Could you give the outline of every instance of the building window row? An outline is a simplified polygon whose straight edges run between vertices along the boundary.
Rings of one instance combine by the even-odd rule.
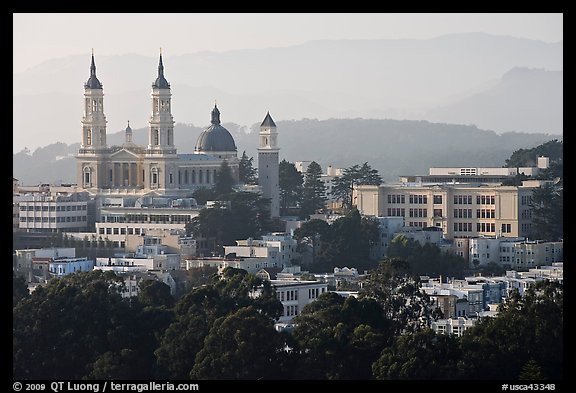
[[[493,209],[477,209],[476,212],[476,218],[495,218],[495,210]]]
[[[388,208],[387,210],[388,216],[399,216],[404,217],[405,215],[405,208]]]
[[[477,232],[489,232],[494,233],[495,231],[495,223],[477,223]]]
[[[454,204],[472,204],[472,195],[454,195]]]
[[[30,217],[20,216],[20,222],[27,222],[31,223],[35,222],[38,223],[42,222],[46,223],[48,222],[53,223],[76,222],[86,222],[87,220],[86,216],[78,216],[56,217]]]
[[[511,224],[502,224],[501,227],[501,232],[504,233],[510,233],[512,232],[512,228]]]
[[[472,232],[472,223],[464,223],[460,222],[456,223],[457,222],[453,223],[453,227],[455,232]]]
[[[398,195],[393,195],[389,194],[387,197],[388,202],[389,204],[392,203],[394,204],[399,203],[405,203],[405,195],[402,194]]]
[[[286,291],[283,291],[277,292],[277,297],[281,302],[286,301],[291,301],[298,300],[298,291],[296,290],[290,290]]]
[[[411,195],[413,194],[409,195],[409,203],[412,204],[427,204],[427,195]]]
[[[313,299],[318,298],[319,295],[325,292],[325,288],[312,288],[308,290],[308,297],[309,299]]]
[[[523,234],[530,234],[532,230],[532,224],[530,223],[522,223],[521,226],[521,230]]]
[[[472,218],[472,209],[454,209],[454,218]]]
[[[533,200],[532,195],[522,195],[521,198],[521,205],[524,206],[528,205],[531,206],[533,202]]]
[[[421,222],[415,221],[417,222],[411,221],[408,223],[410,227],[415,227],[426,228],[428,226],[427,223],[428,222]]]
[[[284,312],[284,316],[294,316],[298,315],[298,306],[296,305],[289,305],[291,306],[286,306]]]
[[[22,204],[18,207],[20,211],[78,211],[83,211],[87,210],[87,205],[63,205],[65,206],[59,205],[36,205]]]
[[[532,219],[532,210],[530,209],[523,209],[521,213],[521,218],[524,219]]]
[[[427,209],[425,208],[410,208],[409,211],[409,217],[427,217]]]
[[[481,195],[483,196],[477,195],[476,198],[476,204],[489,205],[495,205],[495,196]]]

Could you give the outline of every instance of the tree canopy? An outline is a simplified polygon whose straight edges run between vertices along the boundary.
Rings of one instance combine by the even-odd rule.
[[[245,149],[239,162],[239,180],[245,184],[257,184],[257,170],[253,166],[253,157],[248,158]]]
[[[342,175],[333,179],[332,196],[341,201],[344,207],[351,210],[353,205],[352,196],[354,187],[360,185],[379,185],[382,183],[382,179],[377,170],[372,168],[366,161],[362,166],[357,164],[344,169]]]
[[[326,187],[323,181],[321,180],[322,170],[319,164],[314,161],[312,161],[309,165],[305,174],[302,194],[301,211],[300,213],[301,217],[308,217],[309,215],[325,208],[326,198]]]
[[[290,207],[295,207],[301,204],[303,188],[303,176],[296,168],[294,164],[283,159],[279,164],[279,177],[280,199],[280,204],[283,211]]]

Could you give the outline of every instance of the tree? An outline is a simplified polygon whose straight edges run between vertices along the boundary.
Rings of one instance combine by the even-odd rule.
[[[344,207],[351,210],[353,205],[352,196],[354,187],[360,185],[379,185],[382,183],[382,179],[377,170],[373,169],[366,162],[361,166],[357,164],[348,168],[345,168],[342,176],[336,177],[333,181],[332,195],[337,199],[341,201]]]
[[[360,216],[358,210],[354,209],[345,216],[337,219],[331,226],[325,221],[317,219],[308,220],[299,228],[295,230],[294,236],[298,243],[299,252],[303,253],[307,244],[312,247],[313,259],[310,269],[316,272],[331,270],[336,266],[353,266],[363,269],[369,269],[375,267],[375,262],[370,259],[370,247],[378,238],[378,224],[372,219]]]
[[[256,172],[257,172],[255,168],[253,168],[253,157],[248,158],[244,150],[239,163],[239,180],[245,184],[257,184],[257,179]]]
[[[410,267],[407,261],[401,258],[386,258],[380,262],[377,268],[371,271],[365,284],[361,297],[370,297],[375,299],[382,307],[385,317],[390,320],[393,325],[393,331],[396,335],[418,331],[429,324],[433,317],[432,301],[425,292],[420,291],[418,282],[410,276]]]
[[[294,164],[283,159],[279,164],[279,182],[280,194],[281,208],[285,210],[290,207],[298,206],[302,198],[303,182],[303,176],[296,168]]]
[[[458,362],[461,356],[457,339],[451,335],[438,335],[428,328],[410,334],[394,337],[393,344],[384,350],[379,358],[372,365],[374,379],[391,380],[426,380],[449,379],[457,378]]]
[[[553,241],[557,241],[563,238],[563,187],[556,187],[549,183],[534,190],[532,197],[532,202],[530,206],[532,209],[533,219],[532,226],[533,230],[532,236],[540,240]]]
[[[510,168],[519,167],[535,166],[537,157],[540,156],[545,156],[549,157],[551,162],[561,161],[563,158],[563,142],[555,139],[549,141],[530,149],[519,149],[513,152],[509,159],[506,159],[505,166]]]
[[[234,245],[237,239],[256,238],[273,229],[273,223],[270,218],[269,206],[270,200],[254,193],[248,192],[234,192],[221,197],[231,203],[229,208],[222,204],[217,204],[213,207],[202,209],[198,216],[194,217],[186,226],[187,233],[197,238],[206,238],[214,244],[215,251],[225,245]]]
[[[119,351],[130,346],[134,341],[134,333],[139,331],[135,316],[130,307],[129,303],[119,295],[124,281],[112,272],[97,271],[81,272],[51,280],[44,286],[39,287],[28,297],[20,301],[13,309],[13,378],[18,379],[80,379],[88,375],[92,366],[98,357],[109,351]]]
[[[195,363],[190,373],[190,379],[277,379],[280,373],[278,358],[282,355],[283,341],[280,335],[273,327],[274,321],[259,312],[252,306],[244,307],[229,315],[221,317],[215,321],[204,341],[204,346],[196,356]]]
[[[169,308],[174,304],[174,299],[170,293],[170,287],[166,284],[162,282],[154,280],[142,280],[139,285],[139,291],[138,298],[141,303],[146,306],[161,307],[165,307]]]
[[[462,355],[459,364],[463,377],[471,379],[505,379],[509,380],[524,377],[529,373],[542,379],[563,380],[564,339],[563,330],[563,290],[561,284],[547,281],[539,281],[531,286],[522,296],[514,290],[505,303],[500,306],[498,316],[482,318],[472,327],[466,330],[460,340]]]
[[[405,260],[409,267],[411,274],[415,277],[422,275],[438,276],[463,277],[468,266],[464,258],[454,254],[443,251],[435,244],[427,243],[421,246],[419,242],[400,234],[394,237],[388,247],[387,256],[391,258],[400,258]]]
[[[204,347],[206,338],[217,320],[231,315],[242,308],[252,306],[256,312],[266,319],[277,319],[283,311],[283,306],[276,297],[269,281],[265,281],[240,269],[226,268],[220,278],[215,278],[213,282],[193,289],[179,299],[174,308],[175,318],[171,325],[166,329],[160,340],[160,344],[156,352],[158,364],[162,372],[161,377],[172,379],[187,379],[195,365],[197,355]],[[261,295],[255,298],[251,295],[257,288]],[[222,353],[214,353],[213,356],[225,355]],[[265,345],[264,341],[259,345]]]
[[[13,292],[13,308],[20,300],[24,299],[29,296],[29,293],[26,281],[23,276],[16,274],[13,270],[13,286],[12,284]]]
[[[198,205],[206,205],[207,200],[214,200],[215,198],[215,194],[214,189],[205,187],[201,187],[197,189],[192,193],[192,196],[196,201]]]
[[[217,172],[215,177],[214,192],[215,197],[219,198],[223,195],[229,194],[233,189],[235,182],[233,178],[231,169],[226,160],[224,160],[220,166]]]
[[[326,189],[325,185],[321,179],[322,170],[319,164],[313,161],[309,165],[305,177],[303,188],[303,194],[301,206],[301,217],[306,217],[325,207],[326,199],[325,193]]]
[[[321,295],[316,301],[305,306],[300,315],[295,318],[295,328],[293,332],[294,342],[293,356],[294,360],[294,377],[300,379],[371,379],[371,366],[387,343],[390,325],[384,316],[382,309],[374,299],[357,299],[353,297],[344,298],[334,293],[329,292]]]

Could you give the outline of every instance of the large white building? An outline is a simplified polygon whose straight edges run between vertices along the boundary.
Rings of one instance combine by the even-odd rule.
[[[230,132],[221,125],[219,108],[215,105],[211,114],[211,124],[199,137],[192,154],[178,154],[175,142],[171,100],[172,96],[170,84],[165,78],[162,54],[160,54],[157,77],[153,83],[151,95],[152,110],[148,122],[148,144],[144,146],[135,145],[130,126],[126,127],[125,142],[120,146],[111,146],[107,145],[106,117],[104,111],[104,101],[103,86],[97,77],[94,56],[92,55],[89,80],[84,84],[84,114],[82,120],[81,144],[77,157],[77,182],[80,189],[85,190],[96,196],[114,196],[143,195],[156,196],[161,195],[184,196],[201,187],[213,187],[219,169],[224,161],[228,163],[234,179],[238,181],[239,160],[237,156],[237,148]],[[270,138],[260,145],[260,149],[265,149],[271,154],[275,152],[277,160],[276,129],[271,117],[268,113],[264,119],[262,133],[270,133]],[[276,167],[276,180],[274,179],[273,156],[269,161],[271,187],[264,188],[266,195],[274,196],[277,185],[277,163]]]
[[[85,272],[93,270],[94,264],[94,260],[90,260],[86,257],[80,258],[76,258],[64,257],[62,258],[53,259],[49,264],[49,273],[53,276],[57,277],[61,277],[67,275],[78,272]]]
[[[77,192],[67,195],[38,194],[27,196],[12,197],[17,198],[19,229],[28,232],[42,232],[83,231],[89,227],[89,222],[94,220],[90,213],[92,201],[87,192]]]
[[[545,242],[537,240],[532,241],[520,238],[488,237],[479,237],[466,239],[469,247],[468,260],[471,267],[475,268],[491,263],[495,263],[502,266],[509,266],[515,269],[523,269],[546,265],[563,261],[563,242]]]
[[[298,242],[288,234],[280,233],[262,236],[262,240],[256,239],[237,240],[235,246],[224,246],[225,255],[233,254],[237,257],[244,258],[262,258],[262,267],[265,261],[269,264],[266,267],[273,267],[283,268],[292,265],[292,261],[297,257],[296,247]]]
[[[277,297],[283,305],[284,309],[283,313],[277,322],[282,323],[290,323],[294,317],[300,314],[306,305],[316,300],[323,293],[328,292],[327,283],[316,281],[273,280],[270,280],[271,285],[275,288]]]

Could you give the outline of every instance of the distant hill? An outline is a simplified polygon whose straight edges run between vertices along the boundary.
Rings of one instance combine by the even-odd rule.
[[[201,126],[207,124],[214,100],[218,101],[223,120],[247,126],[260,121],[269,109],[275,120],[298,120],[304,118],[372,118],[425,119],[426,112],[445,104],[447,100],[498,78],[514,67],[540,68],[550,70],[563,70],[563,43],[546,43],[539,41],[478,33],[447,35],[432,39],[360,40],[322,40],[289,47],[194,53],[170,57],[168,47],[164,58],[165,74],[172,87],[174,121]],[[83,84],[89,76],[89,53],[48,61],[13,75],[13,114],[14,152],[26,146],[32,149],[59,141],[69,143],[78,140],[82,110]],[[129,119],[134,128],[146,127],[150,112],[150,89],[157,70],[157,54],[141,55],[100,56],[96,47],[97,74],[104,86],[105,104],[109,132],[121,131]],[[513,112],[505,126],[516,131],[540,131],[561,133],[556,123],[538,125],[535,130]],[[453,121],[465,124],[485,124],[476,112],[467,110],[468,117],[463,116]],[[486,128],[504,131],[487,123]]]
[[[502,166],[515,150],[522,148],[530,148],[559,137],[547,134],[505,133],[500,135],[492,131],[481,130],[473,126],[432,123],[426,121],[363,119],[331,119],[327,120],[306,119],[295,121],[276,121],[279,133],[280,157],[292,162],[300,160],[316,160],[325,169],[327,165],[346,167],[367,161],[371,166],[377,169],[386,181],[397,181],[397,175],[426,174],[430,166]],[[29,152],[22,151],[13,155],[14,170],[12,174],[24,184],[61,181],[76,182],[75,156],[80,144],[67,145],[63,143],[57,143]],[[239,157],[244,149],[257,166],[258,123],[251,125],[251,129],[232,123],[222,123],[235,138]],[[179,153],[191,153],[202,128],[183,124],[175,124],[175,139]],[[134,141],[139,144],[147,144],[147,129],[133,129]],[[109,144],[121,144],[124,139],[124,132],[107,135]]]
[[[504,131],[545,132],[561,134],[563,129],[563,71],[549,71],[541,69],[532,69],[516,67],[505,74],[500,80],[498,84],[486,90],[460,100],[452,104],[430,111],[425,117],[431,121],[438,121],[450,123],[457,123],[474,124],[482,128]]]

